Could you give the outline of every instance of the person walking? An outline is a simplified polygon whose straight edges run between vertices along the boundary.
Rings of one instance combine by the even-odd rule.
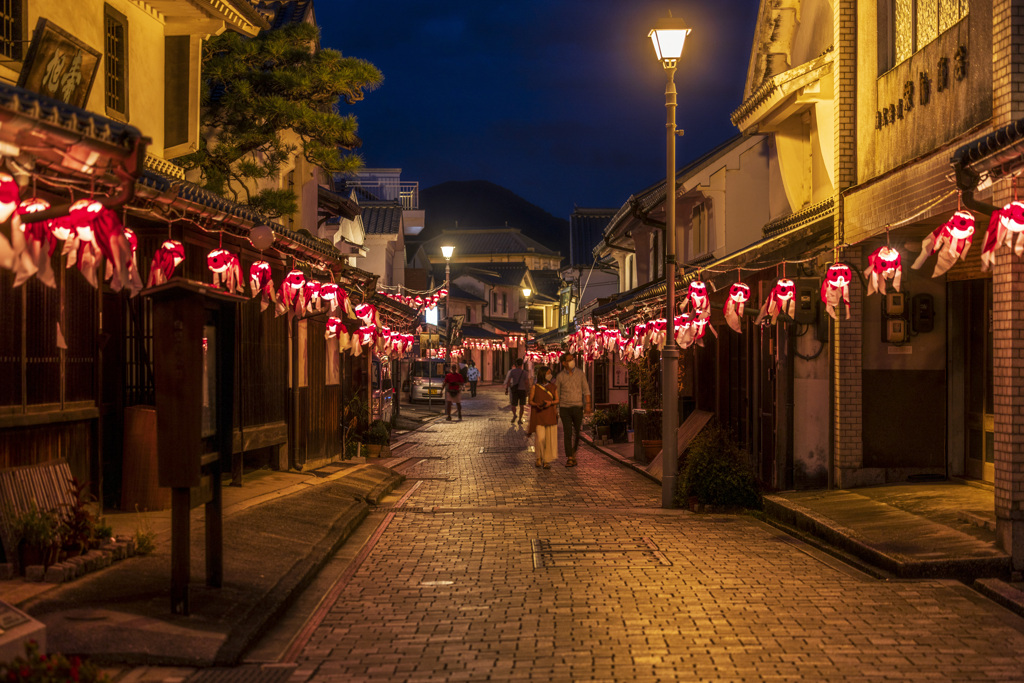
[[[469,360],[469,367],[467,371],[467,380],[469,385],[471,397],[476,397],[477,383],[479,380],[480,373],[473,360]]]
[[[519,358],[514,361],[514,367],[508,372],[504,384],[506,394],[510,395],[510,399],[512,411],[512,424],[516,423],[516,409],[518,405],[518,424],[523,425],[523,417],[529,386],[529,375],[523,367],[523,359]]]
[[[548,377],[548,367],[539,364],[536,368],[535,382],[530,393],[529,402],[531,411],[530,420],[530,425],[535,435],[536,467],[550,468],[550,464],[557,459],[557,425],[558,419],[557,410],[559,401],[557,389],[554,382]]]
[[[445,397],[446,417],[447,422],[452,420],[451,409],[453,402],[457,407],[459,420],[462,421],[461,400],[460,393],[463,380],[457,364],[453,363],[450,368],[444,379],[443,392]]]
[[[577,368],[575,358],[567,353],[561,356],[562,369],[554,381],[559,399],[559,415],[562,420],[564,448],[566,456],[566,467],[573,467],[577,465],[576,454],[580,438],[584,412],[591,413],[591,392],[585,375],[582,370]]]

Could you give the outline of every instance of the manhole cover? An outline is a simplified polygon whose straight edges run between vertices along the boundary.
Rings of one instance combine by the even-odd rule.
[[[604,543],[569,543],[555,542],[545,539],[532,539],[531,543],[534,568],[583,567],[599,567],[650,568],[673,565],[650,538],[644,537],[640,542]]]
[[[295,671],[295,666],[281,666],[264,668],[243,666],[236,668],[214,668],[200,670],[187,679],[187,683],[286,683]]]
[[[524,447],[481,447],[478,453],[485,454],[510,453],[515,453],[524,450]]]

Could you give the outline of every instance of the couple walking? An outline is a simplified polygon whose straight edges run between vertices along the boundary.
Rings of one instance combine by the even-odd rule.
[[[583,371],[576,368],[576,360],[569,353],[561,356],[561,370],[552,378],[546,365],[535,368],[536,380],[529,392],[529,402],[531,409],[531,427],[535,435],[536,466],[547,469],[557,457],[557,426],[558,416],[562,420],[566,467],[573,467],[577,465],[576,453],[579,443],[584,411],[590,412],[591,402],[590,390]],[[525,390],[518,389],[525,372],[520,358],[506,380],[506,388],[514,378],[516,383],[512,400],[514,424],[516,401],[519,397],[519,417],[521,425]]]

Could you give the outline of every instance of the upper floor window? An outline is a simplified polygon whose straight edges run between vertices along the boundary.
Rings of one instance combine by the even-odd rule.
[[[13,61],[21,61],[23,57],[22,43],[24,34],[23,27],[23,0],[0,0],[0,54],[7,59]]]
[[[108,114],[116,114],[123,118],[128,119],[128,73],[127,68],[128,42],[127,17],[108,6],[105,6],[104,16],[105,38],[104,60],[105,64],[106,108]]]
[[[691,256],[699,256],[704,254],[708,251],[710,246],[709,223],[709,207],[707,201],[694,207],[692,211],[691,220],[691,235],[693,251]]]
[[[893,4],[893,39],[895,64],[899,64],[933,41],[942,33],[967,16],[969,8],[969,0],[891,0]]]

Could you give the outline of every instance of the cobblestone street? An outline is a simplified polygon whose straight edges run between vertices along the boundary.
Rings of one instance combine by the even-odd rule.
[[[366,525],[388,524],[298,653],[292,681],[661,680],[1024,680],[1024,621],[955,581],[881,581],[865,576],[750,517],[661,510],[659,486],[582,445],[577,468],[564,468],[564,453],[550,470],[538,469],[521,428],[509,426],[500,390],[488,389],[464,404],[464,422],[442,420],[409,435],[402,455],[415,454],[399,505],[373,512]]]

